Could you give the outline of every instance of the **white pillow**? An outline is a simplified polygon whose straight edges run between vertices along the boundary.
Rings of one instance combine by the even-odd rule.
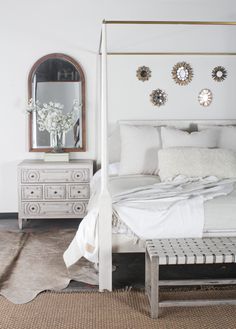
[[[138,174],[158,174],[158,151],[161,147],[160,129],[156,127],[150,126],[144,126],[120,125],[121,147],[121,153],[120,168],[119,175]]]
[[[227,178],[236,177],[236,153],[230,150],[222,149],[194,148],[186,148],[173,148],[163,149],[158,152],[159,164],[159,175],[162,181],[165,180],[172,179],[178,175],[183,175],[189,177],[198,177],[215,176],[221,178]]]
[[[175,128],[163,127],[161,129],[161,135],[163,148],[174,147],[208,147],[210,148],[217,147],[218,141],[218,135],[219,135],[217,131],[213,129],[207,129],[200,131],[190,133]]]
[[[219,140],[218,147],[228,149],[232,149],[230,150],[236,151],[236,127],[222,127],[220,131],[220,136]]]
[[[236,127],[234,126],[226,126],[218,125],[214,126],[204,125],[198,125],[198,130],[202,130],[201,131],[208,129],[211,129],[217,131],[218,135],[218,141],[217,146],[220,148],[230,149],[236,151]]]
[[[118,124],[108,138],[108,147],[109,163],[119,162],[120,160],[121,147],[120,142],[120,128]]]

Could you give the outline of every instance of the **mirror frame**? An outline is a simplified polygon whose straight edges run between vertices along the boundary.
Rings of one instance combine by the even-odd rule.
[[[85,119],[86,121],[85,110],[85,79],[83,70],[80,64],[76,60],[69,56],[61,53],[52,53],[42,57],[35,62],[30,71],[28,77],[28,100],[32,99],[32,80],[35,73],[39,65],[49,59],[55,58],[56,59],[61,59],[67,61],[72,64],[79,73],[81,78],[82,94],[82,128],[81,126],[82,132],[82,136],[83,142],[81,148],[72,147],[74,148],[63,148],[63,152],[86,152],[86,124]],[[29,127],[29,152],[49,152],[53,149],[50,147],[41,148],[33,147],[32,130],[32,113],[30,113],[28,123]]]

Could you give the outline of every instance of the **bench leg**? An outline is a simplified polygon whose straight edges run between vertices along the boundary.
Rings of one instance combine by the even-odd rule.
[[[146,248],[145,257],[145,290],[146,296],[147,294],[149,298],[150,296],[151,279],[151,263],[149,254]]]
[[[157,256],[153,256],[151,262],[151,294],[150,298],[151,310],[151,317],[154,318],[158,318],[159,312],[159,259]]]

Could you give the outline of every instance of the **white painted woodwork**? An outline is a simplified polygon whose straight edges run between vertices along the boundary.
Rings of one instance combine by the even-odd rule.
[[[101,190],[107,189],[108,181],[108,158],[107,137],[108,137],[107,132],[108,117],[107,100],[108,102],[107,95],[107,53],[106,46],[107,48],[106,41],[106,25],[107,24],[103,23],[102,28],[102,59],[101,57],[102,62],[102,66],[101,73],[102,71],[101,84],[101,165],[102,163],[101,170]]]
[[[35,200],[39,199],[39,200],[43,198],[43,185],[35,185],[37,186],[31,185],[23,185],[21,189],[21,196],[22,200]]]
[[[219,300],[189,300],[159,301],[159,286],[184,285],[202,285],[236,284],[236,279],[190,280],[159,280],[159,265],[209,264],[224,263],[236,263],[236,237],[213,237],[211,238],[159,239],[147,240],[146,244],[145,263],[145,290],[148,296],[150,303],[150,312],[152,318],[158,318],[158,313],[159,307],[186,306],[223,305],[236,305],[236,300],[229,299]]]
[[[99,291],[106,291],[104,290],[112,291],[112,200],[109,192],[104,190],[100,197],[99,208],[99,232],[98,230],[99,236]]]
[[[208,306],[227,305],[236,305],[236,299],[215,299],[213,300],[198,299],[194,300],[181,300],[169,301],[165,301],[159,302],[159,307],[181,307],[204,306]]]
[[[83,198],[88,199],[90,195],[90,190],[89,185],[85,184],[78,184],[74,185],[69,185],[68,188],[68,198],[70,199],[74,199]]]
[[[112,289],[112,202],[111,197],[109,192],[108,179],[108,160],[107,137],[107,125],[108,121],[107,116],[107,46],[106,25],[107,24],[103,23],[102,28],[102,64],[101,97],[101,191],[99,207],[99,228],[98,232],[99,238],[99,290],[102,291],[106,290],[111,291]]]
[[[18,165],[18,219],[20,230],[22,227],[23,219],[46,218],[83,218],[86,213],[86,209],[90,194],[89,184],[93,173],[93,160],[72,160],[69,162],[54,162],[50,163],[39,160],[25,160]]]
[[[120,125],[121,124],[132,125],[139,126],[137,125],[159,126],[168,126],[175,127],[181,129],[187,129],[191,131],[192,129],[190,128],[197,128],[198,125],[205,125],[214,126],[218,125],[223,126],[232,125],[236,125],[236,120],[234,119],[209,119],[211,120],[204,119],[200,120],[190,119],[183,119],[178,120],[174,119],[152,120],[144,119],[146,120],[139,119],[141,120],[119,120]]]
[[[218,278],[219,279],[195,279],[177,280],[160,280],[159,282],[159,286],[182,286],[201,285],[215,285],[213,286],[222,285],[232,285],[236,284],[236,279],[222,279]]]

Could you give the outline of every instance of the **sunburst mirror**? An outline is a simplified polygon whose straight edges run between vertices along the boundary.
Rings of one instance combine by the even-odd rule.
[[[212,71],[212,77],[215,81],[220,82],[224,81],[226,79],[227,75],[227,70],[222,66],[219,66],[215,67]]]
[[[189,63],[183,62],[179,62],[175,64],[172,70],[172,76],[175,82],[180,85],[186,85],[190,83],[193,77],[193,70]]]
[[[166,92],[160,89],[156,89],[155,91],[154,89],[150,95],[150,99],[153,104],[154,105],[159,107],[163,105],[165,105],[165,104],[167,100],[167,96]]]
[[[138,68],[136,72],[136,77],[137,75],[138,80],[143,81],[143,82],[149,80],[151,76],[151,72],[150,68],[145,66],[142,66]]]
[[[201,106],[208,107],[211,103],[213,98],[213,94],[212,94],[211,90],[205,88],[200,91],[198,96],[198,100]]]

